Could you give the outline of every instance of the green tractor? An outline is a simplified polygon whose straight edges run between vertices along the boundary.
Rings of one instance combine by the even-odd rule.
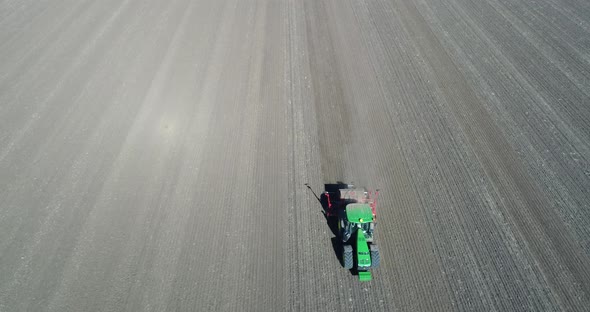
[[[328,206],[326,213],[327,217],[333,217],[337,218],[338,234],[343,243],[341,254],[342,265],[347,269],[357,269],[360,281],[370,281],[372,278],[370,270],[379,266],[380,260],[378,247],[374,241],[374,231],[376,223],[376,215],[375,210],[378,194],[378,189],[374,193],[363,188],[356,188],[352,185],[344,184],[335,191],[325,191],[324,193]]]

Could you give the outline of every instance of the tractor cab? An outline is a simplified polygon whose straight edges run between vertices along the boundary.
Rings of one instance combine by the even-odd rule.
[[[373,241],[374,223],[372,210],[369,204],[353,203],[347,205],[345,210],[339,221],[339,226],[341,230],[342,239],[345,243],[354,232],[360,230],[363,234],[368,243]]]

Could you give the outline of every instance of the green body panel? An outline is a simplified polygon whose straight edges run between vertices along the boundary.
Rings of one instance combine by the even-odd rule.
[[[371,281],[372,279],[371,272],[369,271],[359,271],[358,273],[360,282],[361,281]]]
[[[373,221],[373,215],[372,210],[369,204],[348,204],[346,207],[346,216],[348,221],[354,223],[368,223]]]
[[[367,270],[370,268],[371,264],[370,250],[367,242],[365,236],[361,230],[356,230],[357,240],[356,246],[357,258],[357,266],[358,270]]]

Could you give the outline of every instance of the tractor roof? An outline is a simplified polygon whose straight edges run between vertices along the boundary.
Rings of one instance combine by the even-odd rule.
[[[367,223],[373,221],[373,215],[372,210],[369,204],[354,203],[346,205],[346,212],[347,218],[349,222],[360,223]]]

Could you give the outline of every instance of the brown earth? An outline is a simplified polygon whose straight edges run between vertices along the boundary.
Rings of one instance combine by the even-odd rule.
[[[584,0],[301,0],[193,0],[91,0],[26,1],[0,0],[0,311],[463,311],[585,311],[590,305],[590,8]],[[315,196],[326,183],[340,181],[381,189],[376,232],[382,259],[372,282],[364,283],[341,266],[334,249],[339,249]]]

